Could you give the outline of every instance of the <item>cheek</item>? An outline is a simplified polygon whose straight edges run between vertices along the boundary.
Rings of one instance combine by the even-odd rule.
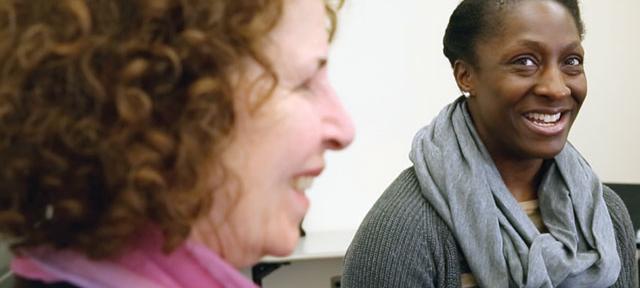
[[[536,82],[530,79],[522,78],[517,78],[506,81],[506,83],[500,87],[500,92],[502,96],[504,103],[508,105],[513,105],[521,101],[531,94],[536,84]]]
[[[281,201],[277,198],[284,197],[278,192],[287,189],[294,175],[309,168],[310,161],[317,153],[321,137],[315,119],[297,119],[287,117],[286,121],[279,121],[271,126],[268,133],[262,133],[257,145],[253,151],[249,151],[253,156],[247,169],[251,170],[252,179],[245,179],[250,182],[253,189],[260,192],[256,196],[266,202]]]
[[[577,81],[577,83],[572,83],[571,88],[574,99],[577,103],[579,108],[582,105],[586,98],[587,94],[587,86],[586,79],[585,79],[581,81]]]
[[[530,87],[530,83],[521,79],[512,79],[510,77],[497,79],[495,78],[487,80],[485,83],[495,83],[484,88],[482,92],[482,98],[483,106],[485,106],[485,111],[496,112],[510,109],[526,95]]]
[[[301,153],[309,153],[305,150],[314,150],[319,144],[321,140],[322,136],[322,132],[319,123],[313,119],[308,119],[305,121],[301,121],[298,123],[293,128],[291,136],[291,141],[293,145],[293,149],[297,150]]]
[[[308,103],[303,102],[291,108],[287,114],[287,119],[281,123],[280,143],[282,151],[289,157],[309,157],[312,152],[317,150],[322,140],[322,127],[321,118],[318,112]],[[297,159],[301,161],[306,159]]]
[[[519,104],[526,96],[528,91],[524,83],[512,82],[508,85],[499,85],[491,87],[492,89],[487,91],[488,94],[483,103],[484,108],[481,117],[485,118],[487,129],[490,133],[498,135],[515,135],[516,127],[520,117],[519,110]]]

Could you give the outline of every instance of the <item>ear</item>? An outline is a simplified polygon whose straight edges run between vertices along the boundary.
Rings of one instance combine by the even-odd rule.
[[[463,60],[459,60],[454,61],[453,69],[454,77],[460,90],[464,93],[468,91],[469,95],[474,95],[475,81],[475,71],[473,66]]]

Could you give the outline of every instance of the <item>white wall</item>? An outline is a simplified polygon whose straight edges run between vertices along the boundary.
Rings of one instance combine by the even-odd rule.
[[[584,44],[587,54],[586,64],[589,87],[587,102],[583,107],[580,115],[573,128],[571,138],[599,174],[603,181],[615,182],[640,183],[640,98],[638,86],[640,82],[640,15],[640,0],[616,0],[610,1],[588,0],[582,5],[587,32]]]
[[[303,226],[310,231],[355,229],[374,202],[401,170],[409,166],[408,154],[414,133],[429,122],[443,106],[459,96],[449,65],[441,51],[441,42],[448,18],[458,1],[393,0],[348,0],[340,15],[339,31],[331,55],[330,76],[346,107],[351,113],[356,126],[356,140],[347,151],[328,155],[328,168],[308,193],[312,201],[312,206]],[[587,32],[585,42],[587,75],[589,83],[588,97],[569,138],[582,152],[604,181],[640,183],[640,114],[636,112],[640,105],[640,95],[636,94],[635,84],[640,82],[640,19],[640,0],[585,0],[582,6]]]

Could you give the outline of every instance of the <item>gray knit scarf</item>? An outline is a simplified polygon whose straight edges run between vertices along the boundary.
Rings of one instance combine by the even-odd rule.
[[[540,233],[508,190],[485,147],[478,136],[466,107],[466,100],[462,96],[442,110],[432,123],[419,131],[415,137],[410,155],[424,196],[436,210],[453,233],[478,284],[483,287],[608,287],[617,280],[621,267],[611,220],[603,196],[602,184],[587,163],[570,143],[553,159],[541,181],[538,193],[540,212],[548,233]]]

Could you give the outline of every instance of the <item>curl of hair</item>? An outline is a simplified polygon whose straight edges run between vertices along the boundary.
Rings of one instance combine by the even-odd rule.
[[[265,66],[268,75],[277,82],[276,76],[256,43],[277,24],[282,12],[283,0],[0,0],[0,164],[0,233],[11,238],[17,253],[23,248],[43,245],[77,250],[95,259],[111,257],[123,251],[138,231],[150,223],[157,225],[165,236],[165,248],[168,252],[185,240],[195,219],[210,209],[213,199],[211,181],[220,186],[224,180],[225,170],[219,159],[234,124],[232,89],[227,72],[244,57],[253,57]],[[327,3],[332,32],[335,24],[335,10]]]
[[[443,41],[443,52],[445,56],[449,61],[452,67],[457,60],[463,60],[473,65],[477,65],[477,56],[475,53],[475,48],[479,40],[488,39],[500,32],[501,22],[505,12],[519,3],[526,1],[543,1],[541,0],[463,0],[459,4],[450,17],[448,25],[446,29]],[[543,0],[557,2],[566,8],[572,16],[581,38],[582,39],[584,35],[584,26],[581,16],[578,0]]]

